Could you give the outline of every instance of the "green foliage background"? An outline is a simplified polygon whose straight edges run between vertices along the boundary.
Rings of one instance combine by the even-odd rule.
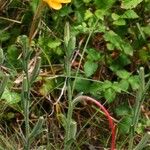
[[[35,91],[40,93],[40,96],[48,96],[50,93],[55,100],[57,96],[57,93],[62,87],[64,80],[65,73],[64,69],[65,63],[64,54],[65,56],[64,39],[64,27],[67,21],[69,22],[72,36],[76,38],[76,42],[75,49],[70,49],[71,53],[79,51],[79,55],[75,58],[75,63],[79,63],[81,55],[84,49],[88,36],[91,34],[89,42],[87,44],[79,72],[75,77],[77,67],[73,65],[71,75],[76,78],[76,84],[74,93],[78,93],[82,92],[87,95],[91,96],[107,103],[107,105],[118,120],[118,127],[119,131],[118,136],[118,144],[122,143],[119,139],[121,135],[126,135],[129,133],[130,129],[132,114],[132,106],[135,99],[134,95],[139,87],[139,81],[138,70],[142,65],[145,69],[146,82],[150,75],[150,0],[103,0],[73,0],[71,4],[65,5],[61,10],[57,11],[50,9],[46,6],[42,11],[39,21],[35,26],[37,32],[35,37],[32,42],[33,53],[33,57],[37,54],[42,57],[42,63],[41,70],[47,73],[46,77],[39,76],[33,88]],[[15,90],[15,82],[22,70],[21,65],[22,63],[20,58],[21,50],[18,43],[19,36],[24,35],[29,35],[30,27],[39,2],[39,0],[25,1],[16,0],[8,1],[2,0],[0,3],[0,65],[5,69],[1,71],[2,77],[7,72],[10,76],[9,83],[1,98],[1,103],[5,103],[7,107],[4,109],[0,108],[3,113],[0,117],[5,123],[6,117],[8,112],[16,113],[17,110],[21,114],[20,97],[20,92]],[[149,121],[142,116],[137,131],[137,132],[142,135]],[[62,77],[51,80],[47,78],[52,75],[57,76],[57,75]],[[42,114],[44,111],[37,112],[38,108],[34,107],[33,109],[36,114]],[[33,95],[33,99],[40,98]],[[8,120],[14,118],[14,115],[11,116]],[[149,104],[148,99],[145,104],[145,105]],[[36,88],[36,83],[40,87]]]

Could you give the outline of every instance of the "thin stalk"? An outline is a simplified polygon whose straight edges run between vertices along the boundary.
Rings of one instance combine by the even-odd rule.
[[[66,123],[67,121],[65,128],[65,133],[66,131],[65,135],[64,148],[66,150],[70,150],[71,142],[68,143],[68,142],[70,139],[71,128],[72,118],[73,109],[72,108],[72,93],[70,79],[71,81],[70,75],[71,77],[71,59],[70,48],[72,47],[69,47],[69,44],[73,44],[75,43],[70,43],[71,37],[70,32],[70,28],[69,23],[66,23],[64,33],[64,40],[66,51],[66,56],[65,61],[66,59],[65,63],[66,62],[65,68],[67,79],[66,81],[67,85],[67,89],[68,103],[68,107],[67,118]]]
[[[29,150],[30,149],[30,145],[29,136],[30,132],[29,117],[29,86],[28,82],[27,77],[24,77],[23,84],[23,95],[22,99],[24,108],[24,112],[25,126],[25,150]]]
[[[116,139],[115,132],[115,126],[113,122],[113,120],[111,116],[104,106],[99,102],[96,100],[90,97],[86,96],[82,96],[84,95],[76,97],[73,101],[73,103],[72,110],[78,102],[83,101],[83,100],[88,102],[93,103],[101,109],[105,114],[108,120],[111,131],[111,138],[112,136],[111,143],[111,150],[115,150],[115,143]]]
[[[34,33],[37,28],[40,18],[43,7],[44,6],[43,1],[40,0],[39,4],[34,15],[33,20],[31,24],[31,25],[29,33],[29,45],[31,45],[31,42],[34,36]]]
[[[67,88],[68,102],[69,103],[68,106],[67,120],[66,129],[65,142],[64,149],[66,150],[70,150],[71,143],[68,144],[67,142],[70,140],[69,136],[70,138],[71,123],[73,111],[72,106],[72,92],[71,88],[70,79],[69,77],[71,76],[71,67],[70,63],[71,64],[69,59],[67,56],[66,61],[66,73],[68,78],[67,81]]]
[[[97,24],[99,20],[100,19],[98,19],[93,26],[89,34],[83,49],[79,63],[76,73],[75,77],[76,76],[77,78],[77,76],[79,72],[82,61],[84,57],[85,52],[87,48],[87,46],[89,42],[90,39],[95,27]],[[76,82],[76,77],[75,79],[73,83],[72,90],[72,95],[75,87]]]
[[[139,75],[140,79],[140,85],[139,89],[137,93],[136,100],[136,102],[134,110],[134,115],[132,120],[131,131],[129,143],[129,148],[128,148],[129,150],[133,149],[134,144],[134,140],[135,130],[138,124],[139,119],[140,115],[140,110],[141,106],[143,103],[145,99],[146,93],[150,85],[150,79],[146,85],[145,84],[145,80],[144,69],[143,67],[141,68],[140,69]]]

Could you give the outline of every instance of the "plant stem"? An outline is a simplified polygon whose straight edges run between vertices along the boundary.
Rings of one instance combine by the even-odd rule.
[[[139,119],[140,115],[140,111],[141,105],[142,105],[145,98],[146,93],[150,85],[150,79],[146,85],[145,86],[145,81],[144,68],[142,67],[141,66],[139,74],[140,80],[140,86],[136,96],[136,102],[134,110],[133,118],[132,120],[131,131],[129,143],[129,148],[128,148],[129,150],[133,149],[134,144],[134,140],[135,130],[138,124]]]
[[[67,57],[66,60],[66,67],[67,81],[67,88],[68,102],[69,103],[68,106],[67,118],[66,131],[65,143],[64,148],[65,150],[69,150],[71,145],[71,141],[69,144],[67,143],[70,139],[71,126],[72,116],[73,111],[72,106],[72,93],[70,81],[71,71],[71,67],[69,57]]]
[[[115,150],[115,139],[116,141],[115,132],[115,125],[114,124],[111,116],[104,106],[99,102],[96,100],[90,97],[86,96],[82,96],[84,95],[76,97],[73,101],[72,110],[74,108],[77,103],[84,100],[85,101],[91,102],[98,106],[105,114],[108,119],[110,128],[111,130],[111,135],[112,136],[111,143],[111,150]]]
[[[34,15],[33,20],[31,24],[30,30],[29,33],[29,44],[30,46],[31,42],[35,35],[34,36],[35,32],[35,31],[37,28],[40,18],[43,7],[44,6],[43,1],[40,0],[40,1]]]
[[[81,64],[84,57],[85,52],[87,48],[87,46],[89,42],[90,39],[95,27],[97,24],[99,20],[98,18],[97,20],[93,26],[88,36],[85,44],[83,49],[79,63],[76,73],[75,77],[78,77],[76,76],[78,75]],[[76,79],[78,78],[75,78],[74,83],[73,81],[72,91],[72,95],[76,84]]]

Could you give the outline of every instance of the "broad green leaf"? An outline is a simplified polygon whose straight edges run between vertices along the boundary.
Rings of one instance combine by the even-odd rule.
[[[7,41],[10,37],[10,33],[8,32],[6,32],[2,30],[0,30],[0,42],[2,42]]]
[[[130,77],[131,73],[130,73],[125,70],[118,70],[116,73],[118,77],[120,77],[122,79],[128,79]]]
[[[98,64],[94,62],[89,60],[90,61],[85,62],[84,67],[85,74],[88,78],[89,77],[94,74],[98,67]]]
[[[93,14],[90,10],[86,10],[84,18],[84,20],[87,20],[93,16]]]
[[[20,102],[21,98],[19,94],[11,91],[10,90],[6,88],[4,91],[4,93],[2,95],[1,99],[3,99],[7,102],[6,103],[10,105],[15,104],[19,102]]]
[[[118,124],[118,126],[120,133],[125,134],[129,133],[131,124],[132,122],[132,117],[130,116],[125,116]]]
[[[110,68],[113,72],[117,72],[116,71],[124,69],[125,66],[130,64],[131,62],[131,61],[128,57],[127,55],[123,54],[121,55],[115,60],[111,63]]]
[[[102,89],[104,90],[112,87],[112,82],[108,81],[110,80],[105,80],[102,85]]]
[[[144,0],[122,0],[121,7],[125,9],[130,9],[134,8]]]
[[[107,31],[109,32],[105,32],[104,37],[104,39],[112,44],[118,49],[122,51],[124,51],[125,54],[130,55],[132,56],[133,54],[133,49],[129,43],[123,40],[122,39],[121,37],[114,32],[112,31]]]
[[[98,8],[107,10],[111,8],[115,2],[117,0],[95,0],[95,4],[97,8],[98,6]]]
[[[102,82],[100,83],[95,82],[90,85],[90,90],[89,88],[90,94],[91,94],[96,97],[100,98],[101,95],[102,97],[102,90],[103,92],[102,85],[103,83]]]
[[[122,90],[123,91],[127,91],[129,87],[129,82],[127,80],[123,79],[119,82],[119,86]]]
[[[150,25],[146,25],[148,26],[142,27],[143,32],[147,35],[150,36]]]
[[[54,40],[50,39],[47,45],[48,45],[49,48],[54,49],[61,45],[61,41],[59,40]]]
[[[120,17],[121,16],[115,13],[111,13],[113,14],[111,16],[113,20],[118,20]]]
[[[97,9],[94,14],[95,14],[96,17],[102,20],[104,20],[104,17],[107,13],[107,11],[102,9]]]
[[[96,61],[100,60],[101,57],[99,52],[94,49],[90,48],[91,49],[87,49],[87,54],[88,52],[87,59],[89,60]]]
[[[121,42],[123,42],[121,47],[122,47],[123,50],[125,54],[132,56],[133,54],[133,50],[132,46],[128,43],[124,41]]]
[[[54,80],[46,79],[45,77],[45,80],[43,84],[40,88],[39,91],[41,95],[46,96],[54,87]]]
[[[78,92],[82,92],[86,93],[90,91],[88,90],[91,88],[89,88],[91,85],[90,81],[85,80],[81,79],[76,79],[76,83],[75,88]]]
[[[123,104],[119,106],[116,107],[118,108],[115,108],[115,112],[117,115],[118,116],[126,116],[130,114],[131,112],[131,111],[128,105],[127,104]]]
[[[120,85],[118,82],[114,82],[112,86],[112,87],[116,92],[121,93],[122,88],[121,90]]]
[[[57,12],[58,16],[63,17],[65,17],[69,14],[73,12],[71,7],[70,7],[66,5],[64,7]]]
[[[116,47],[112,44],[110,43],[106,43],[108,44],[106,45],[108,50],[113,51],[115,48]]]
[[[19,51],[15,45],[10,45],[9,47],[8,45],[7,52],[7,56],[6,56],[9,63],[11,63],[13,65],[18,67],[19,66],[20,68],[21,64],[21,60],[19,59],[18,58],[21,52],[22,51]]]
[[[139,17],[135,11],[133,10],[129,10],[125,11],[125,12],[122,16],[121,14],[121,18],[128,19],[135,19]]]
[[[113,102],[113,101],[116,97],[116,93],[112,88],[108,88],[108,89],[104,91],[104,96],[108,103],[109,101],[109,103]]]
[[[113,24],[116,25],[121,26],[126,25],[126,21],[125,20],[120,18],[120,19],[114,21]]]
[[[130,84],[133,90],[137,90],[139,87],[139,76],[130,76],[128,80],[128,81]]]
[[[148,51],[146,50],[148,49],[143,48],[139,50],[139,57],[142,62],[146,63],[150,61],[150,52]]]

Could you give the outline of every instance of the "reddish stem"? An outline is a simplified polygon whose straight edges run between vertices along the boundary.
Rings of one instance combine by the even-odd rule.
[[[91,102],[98,106],[105,114],[109,122],[110,130],[111,128],[111,138],[112,136],[111,141],[111,150],[115,150],[115,144],[116,140],[115,137],[116,139],[115,134],[115,125],[111,116],[104,106],[99,102],[96,100],[90,97],[86,96],[79,96],[75,99],[75,103],[81,100],[83,100]]]

